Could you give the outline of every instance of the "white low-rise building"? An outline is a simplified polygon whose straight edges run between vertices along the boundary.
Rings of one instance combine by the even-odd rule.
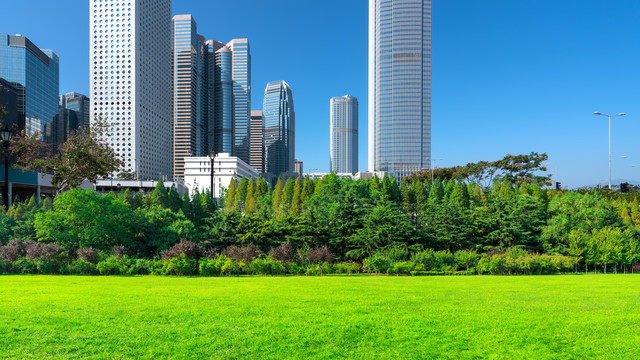
[[[238,179],[245,178],[249,179],[252,178],[258,179],[259,175],[258,171],[237,157],[231,156],[227,153],[219,153],[214,159],[213,176],[214,196],[219,199],[223,190],[228,188],[231,180],[234,176]],[[185,185],[192,191],[197,188],[200,191],[208,191],[211,187],[212,172],[211,171],[211,159],[208,157],[184,157],[184,169],[185,173],[184,178]]]

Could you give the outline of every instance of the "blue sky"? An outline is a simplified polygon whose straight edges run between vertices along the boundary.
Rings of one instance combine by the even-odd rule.
[[[640,0],[603,0],[433,0],[432,153],[434,158],[444,158],[436,165],[449,166],[484,160],[496,160],[508,153],[548,152],[552,170],[565,187],[606,183],[608,174],[607,118],[591,115],[595,111],[610,113],[626,112],[629,116],[614,118],[612,126],[613,178],[640,181],[640,28]],[[360,104],[360,170],[367,170],[367,92],[368,0],[316,1],[284,0],[253,0],[201,1],[173,0],[173,14],[194,14],[201,34],[208,38],[226,42],[233,38],[246,37],[250,39],[252,58],[252,101],[254,110],[261,108],[263,92],[268,81],[284,79],[292,86],[296,112],[296,156],[310,169],[329,170],[329,98],[349,94],[358,97]],[[3,19],[0,31],[28,36],[38,47],[54,49],[61,57],[60,92],[89,93],[89,0],[34,0],[16,1],[4,0],[2,4]]]

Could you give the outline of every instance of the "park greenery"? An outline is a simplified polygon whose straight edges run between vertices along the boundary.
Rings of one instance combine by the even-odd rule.
[[[205,191],[179,195],[175,188],[167,189],[160,180],[154,191],[144,194],[124,191],[102,195],[92,190],[75,189],[62,193],[55,198],[18,200],[0,216],[0,273],[218,275],[253,274],[304,274],[357,273],[431,275],[448,274],[547,274],[577,272],[631,272],[640,261],[640,199],[637,194],[602,191],[560,191],[544,189],[535,183],[514,184],[505,176],[488,188],[474,182],[435,179],[433,183],[416,178],[400,183],[389,177],[355,180],[330,174],[321,179],[281,179],[272,187],[261,178],[233,180],[219,204]]]

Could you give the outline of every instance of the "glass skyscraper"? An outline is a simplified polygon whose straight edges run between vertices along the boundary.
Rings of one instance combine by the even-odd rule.
[[[252,110],[251,113],[250,136],[250,150],[251,160],[250,165],[260,173],[264,173],[264,135],[263,112],[260,110]]]
[[[368,166],[370,171],[384,171],[397,178],[401,178],[430,167],[431,153],[431,0],[369,0],[369,154]]]
[[[205,43],[205,38],[197,33],[197,24],[191,15],[175,15],[172,20],[173,50],[173,74],[172,79],[173,101],[173,172],[174,178],[184,178],[184,158],[190,156],[206,156],[210,150],[208,131],[207,93],[206,89],[208,72],[207,65],[208,52]]]
[[[43,132],[46,124],[51,123],[58,112],[59,76],[59,56],[51,50],[40,49],[27,38],[20,35],[10,35],[0,33],[0,77],[11,83],[15,84],[18,94],[18,111],[25,114],[25,128],[28,134],[33,134],[37,132]]]
[[[358,172],[358,99],[350,95],[332,98],[330,102],[330,171],[337,173],[354,173]]]
[[[265,90],[263,105],[264,139],[264,172],[272,174],[276,177],[283,173],[292,172],[294,168],[295,144],[295,117],[294,106],[291,87],[283,80],[279,81],[269,82]]]

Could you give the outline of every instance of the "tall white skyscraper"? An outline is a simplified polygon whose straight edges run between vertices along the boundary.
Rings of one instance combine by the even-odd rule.
[[[384,171],[397,178],[401,178],[430,167],[431,155],[431,0],[369,0],[369,112],[368,165],[370,171]]]
[[[141,179],[156,179],[161,176],[171,177],[172,171],[172,142],[171,43],[171,0],[90,0],[90,39],[91,117],[92,121],[99,115],[106,119],[111,127],[105,138],[125,163],[125,170],[136,171]]]
[[[350,95],[346,95],[342,97],[333,97],[330,102],[330,168],[331,172],[340,173],[354,173],[358,172],[358,99]]]

